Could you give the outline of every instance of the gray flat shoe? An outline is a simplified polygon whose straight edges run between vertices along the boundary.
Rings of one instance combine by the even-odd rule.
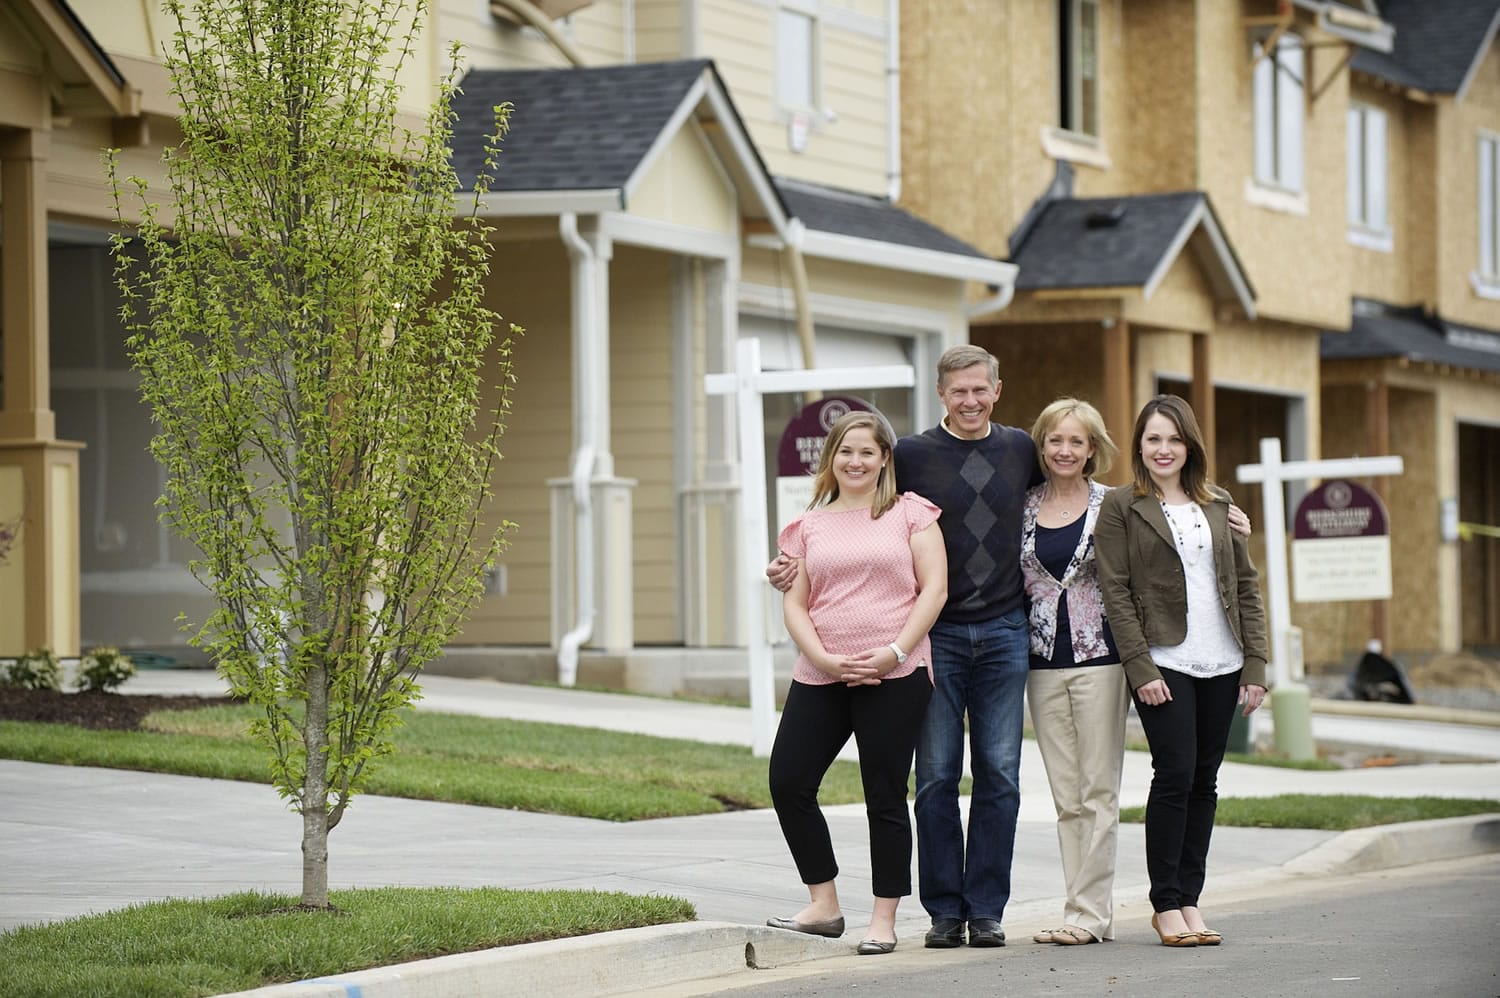
[[[873,939],[865,939],[858,944],[856,952],[861,955],[873,955],[888,954],[894,951],[897,945],[895,940],[887,942]]]
[[[799,922],[794,919],[774,917],[767,919],[766,926],[830,938],[838,938],[845,932],[845,920],[843,916],[839,916],[832,919],[814,922]]]

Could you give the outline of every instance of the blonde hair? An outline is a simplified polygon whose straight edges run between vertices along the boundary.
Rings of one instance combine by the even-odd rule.
[[[897,497],[893,456],[895,442],[894,433],[886,419],[879,412],[850,411],[833,424],[825,441],[814,477],[812,500],[808,509],[836,501],[839,497],[839,488],[832,468],[833,460],[848,433],[854,429],[863,427],[870,430],[884,459],[877,481],[871,508],[871,518],[876,520],[894,505]]]
[[[1187,445],[1187,455],[1179,479],[1184,492],[1195,502],[1202,504],[1213,500],[1207,473],[1207,454],[1202,433],[1189,402],[1173,394],[1159,394],[1151,399],[1141,410],[1134,428],[1132,464],[1135,495],[1160,494],[1141,455],[1141,440],[1146,425],[1152,416],[1159,414],[1169,419]]]
[[[1036,447],[1038,461],[1045,475],[1047,470],[1043,454],[1045,438],[1067,417],[1072,416],[1080,422],[1086,431],[1094,452],[1086,462],[1083,469],[1084,476],[1089,478],[1107,472],[1118,455],[1118,449],[1109,436],[1102,416],[1094,406],[1086,401],[1071,397],[1060,397],[1044,408],[1032,426],[1031,435]]]

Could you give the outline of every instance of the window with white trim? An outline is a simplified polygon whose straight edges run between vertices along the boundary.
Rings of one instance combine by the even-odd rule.
[[[1253,96],[1254,150],[1254,178],[1257,183],[1293,192],[1303,191],[1303,162],[1305,53],[1300,36],[1287,32],[1278,38],[1273,51],[1267,53],[1261,40],[1254,45]]]
[[[775,15],[775,86],[778,106],[790,110],[809,110],[819,105],[819,74],[818,70],[819,36],[818,18],[812,8],[799,5],[778,6]]]
[[[1347,203],[1349,224],[1353,227],[1378,233],[1388,232],[1387,199],[1387,116],[1383,110],[1363,104],[1351,104],[1347,112]]]
[[[1487,281],[1500,283],[1500,241],[1500,136],[1486,134],[1479,137],[1479,185],[1478,222],[1479,236],[1479,276]]]
[[[1097,0],[1058,0],[1059,127],[1069,132],[1097,138],[1100,134],[1099,113],[1099,12]]]

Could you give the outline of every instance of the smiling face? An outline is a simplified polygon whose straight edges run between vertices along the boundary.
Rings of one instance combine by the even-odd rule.
[[[938,382],[938,393],[947,414],[946,419],[947,429],[956,436],[966,439],[983,439],[989,432],[992,411],[1000,394],[1001,386],[999,381],[991,381],[987,364],[976,364],[945,374]]]
[[[866,426],[854,426],[845,433],[834,454],[832,462],[832,470],[841,498],[853,498],[873,493],[888,457],[882,450],[873,432]]]
[[[1060,419],[1057,423],[1043,438],[1042,456],[1047,477],[1057,483],[1070,483],[1084,476],[1086,463],[1095,455],[1095,449],[1087,429],[1076,416],[1068,415]]]
[[[1189,450],[1188,443],[1171,418],[1158,411],[1147,420],[1139,441],[1140,455],[1149,474],[1158,487],[1166,485],[1176,485],[1186,464]]]

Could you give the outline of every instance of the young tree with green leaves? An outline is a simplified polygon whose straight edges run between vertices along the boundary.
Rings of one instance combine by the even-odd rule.
[[[141,221],[114,245],[129,348],[159,430],[151,450],[167,471],[162,517],[201,551],[193,570],[215,595],[218,608],[194,633],[236,693],[264,709],[253,733],[271,750],[273,783],[302,818],[303,906],[327,907],[327,840],[419,691],[414,678],[442,649],[478,597],[510,523],[485,518],[512,381],[509,335],[484,303],[489,231],[474,210],[461,212],[448,150],[459,60],[457,49],[422,128],[405,129],[398,114],[400,69],[412,59],[426,3],[397,0],[164,0],[176,29],[165,59],[181,108],[182,141],[163,154],[169,189],[160,213],[145,181],[121,178],[115,153],[108,157],[117,215],[124,227],[127,198],[138,205]],[[488,163],[494,166],[506,111],[497,107]]]

